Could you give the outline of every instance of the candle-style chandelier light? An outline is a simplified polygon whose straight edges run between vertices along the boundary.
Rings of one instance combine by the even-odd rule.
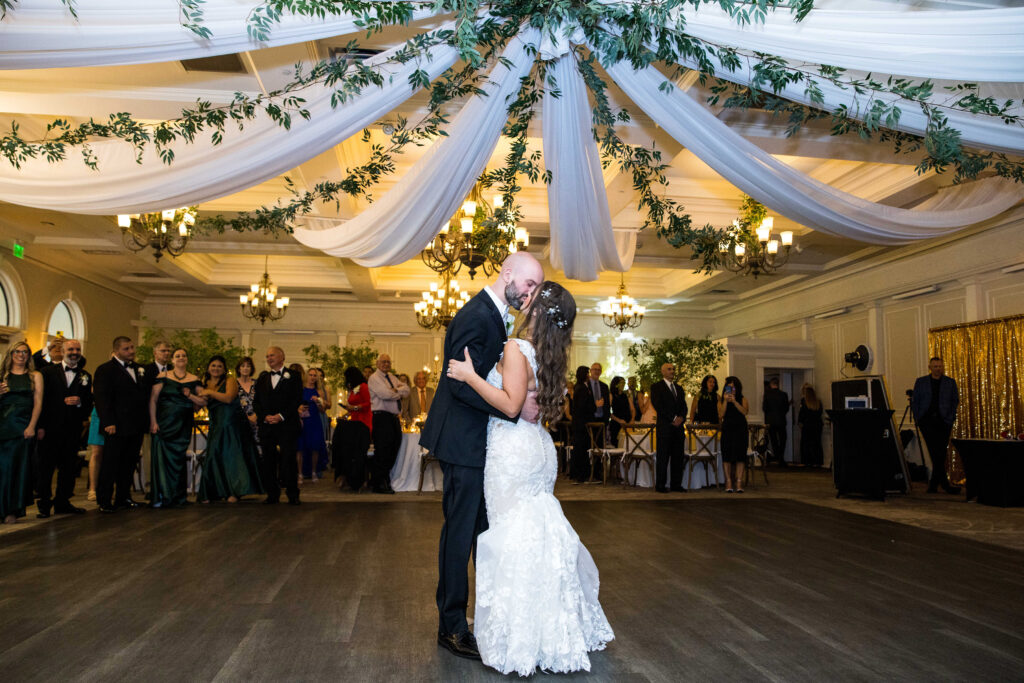
[[[247,318],[259,321],[262,326],[268,320],[273,321],[281,319],[285,314],[290,301],[289,297],[277,297],[277,288],[270,280],[267,266],[269,257],[265,257],[265,271],[258,283],[251,284],[249,293],[240,295],[240,302],[243,314]]]
[[[422,292],[422,300],[415,303],[414,307],[418,324],[426,329],[442,329],[447,327],[456,314],[469,299],[469,293],[460,289],[451,272],[445,270],[442,274],[442,281],[440,286],[436,283],[431,283],[429,291]]]
[[[793,245],[793,231],[783,231],[777,236],[772,233],[773,225],[773,217],[765,217],[756,230],[756,239],[749,239],[749,233],[742,228],[739,220],[734,220],[731,234],[734,238],[734,245],[724,242],[719,245],[723,264],[728,270],[744,275],[751,274],[756,278],[761,274],[774,274],[777,270],[788,262]]]
[[[158,263],[165,251],[174,257],[183,253],[191,236],[197,213],[195,208],[188,207],[176,209],[170,209],[157,213],[122,215],[117,215],[117,224],[121,229],[125,246],[136,253],[150,247],[154,250],[154,258]]]
[[[616,296],[611,297],[599,303],[599,310],[606,325],[617,329],[621,332],[627,329],[638,327],[642,322],[646,311],[645,307],[637,304],[635,300],[628,295],[624,282],[624,276],[620,276],[620,284]]]
[[[504,201],[500,194],[493,196],[493,206],[484,199],[482,186],[477,182],[470,192],[460,211],[441,227],[440,232],[421,253],[422,261],[434,271],[441,273],[450,272],[454,278],[464,264],[467,268],[471,280],[479,269],[488,277],[498,272],[502,263],[509,254],[525,248],[530,244],[527,229],[499,222]]]

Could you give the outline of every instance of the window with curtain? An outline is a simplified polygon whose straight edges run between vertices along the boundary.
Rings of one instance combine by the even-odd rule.
[[[74,321],[71,309],[65,301],[61,301],[55,307],[51,314],[48,325],[47,332],[50,336],[62,336],[68,338],[73,338],[77,335],[74,326]]]

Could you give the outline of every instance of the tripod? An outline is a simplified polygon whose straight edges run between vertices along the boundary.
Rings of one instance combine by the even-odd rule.
[[[907,399],[907,403],[900,421],[897,431],[902,444],[902,433],[904,424],[909,418],[916,436],[919,450],[922,455],[922,464],[925,465],[925,454],[928,453],[928,464],[931,465],[931,456],[918,425],[917,421],[914,417],[912,409],[912,393],[908,390]],[[908,489],[911,483],[908,479]],[[929,474],[932,468],[928,467]]]

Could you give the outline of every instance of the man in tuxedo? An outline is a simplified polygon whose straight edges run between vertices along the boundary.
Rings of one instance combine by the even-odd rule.
[[[685,433],[683,425],[687,411],[684,390],[674,382],[675,368],[672,363],[664,363],[661,367],[662,380],[651,386],[651,402],[657,414],[656,425],[656,491],[663,493],[669,492],[668,482],[669,465],[671,462],[671,491],[686,492],[682,486],[683,466],[683,456]]]
[[[135,344],[129,337],[119,336],[113,341],[113,358],[97,367],[94,379],[94,400],[105,442],[96,494],[100,511],[106,513],[114,512],[118,507],[132,509],[139,506],[130,497],[133,473],[138,463],[143,437],[149,424],[149,395],[144,383],[142,370],[135,362]]]
[[[423,371],[419,371],[414,376],[413,381],[414,385],[411,390],[408,402],[406,403],[407,411],[403,416],[407,422],[412,422],[418,415],[428,413],[434,394],[434,389],[427,386],[427,373]]]
[[[393,494],[394,491],[390,484],[390,472],[396,461],[401,442],[402,429],[399,417],[402,411],[401,402],[410,395],[410,387],[391,372],[391,360],[389,354],[380,354],[377,359],[377,369],[367,380],[371,400],[372,416],[372,436],[374,447],[374,455],[370,463],[371,481],[374,493]]]
[[[40,458],[37,487],[39,494],[37,518],[50,517],[51,508],[57,514],[84,513],[85,509],[71,504],[78,466],[77,457],[84,425],[89,418],[93,404],[91,376],[80,367],[81,355],[81,343],[73,339],[64,340],[62,362],[44,367],[41,372],[44,388],[42,409],[37,427],[37,435]],[[56,495],[51,499],[53,472],[57,469]]]
[[[960,494],[960,487],[950,485],[946,469],[946,461],[949,442],[959,403],[959,393],[956,381],[945,374],[943,358],[933,356],[928,363],[929,374],[916,379],[911,399],[911,406],[914,416],[928,449],[932,464],[932,470],[927,493],[936,493],[940,487],[949,494]]]
[[[420,437],[420,445],[428,449],[440,462],[443,474],[443,509],[444,519],[439,546],[439,579],[436,597],[439,614],[438,644],[457,656],[478,659],[480,655],[466,618],[469,591],[468,562],[474,550],[477,535],[487,528],[483,483],[488,418],[492,415],[508,419],[502,412],[492,407],[467,384],[449,379],[442,374]],[[485,377],[500,358],[507,335],[508,308],[521,309],[544,279],[543,269],[537,260],[527,252],[518,252],[506,259],[494,281],[469,301],[457,314],[447,328],[444,345],[444,369],[452,358],[462,359],[467,348],[477,374]],[[528,395],[522,417],[535,423],[538,413],[535,396]]]
[[[595,411],[589,422],[602,422],[605,426],[597,436],[596,447],[603,448],[605,444],[605,433],[611,417],[610,390],[608,385],[600,380],[603,369],[599,362],[594,362],[590,368],[590,375],[588,381],[588,385],[594,398]],[[593,467],[592,480],[602,480],[602,474],[598,468]]]
[[[267,490],[266,504],[276,504],[280,497],[280,481],[284,482],[289,504],[299,506],[298,473],[296,454],[297,443],[302,427],[299,409],[302,404],[302,379],[284,368],[285,354],[279,347],[271,346],[266,353],[266,362],[271,370],[262,372],[256,383],[253,407],[257,417],[259,438],[262,451],[263,469],[263,482]]]
[[[156,379],[160,373],[171,369],[171,358],[173,350],[170,344],[166,341],[160,340],[153,345],[154,361],[146,365],[144,369],[144,383],[150,390],[154,386]]]

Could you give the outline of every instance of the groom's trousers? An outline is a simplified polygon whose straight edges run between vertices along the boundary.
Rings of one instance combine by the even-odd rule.
[[[476,536],[487,529],[487,522],[483,485],[484,469],[463,466],[441,461],[443,476],[443,504],[444,524],[441,532],[439,552],[439,579],[436,598],[439,612],[439,631],[446,634],[458,634],[469,630],[466,614],[469,593],[468,566],[471,555],[475,558]]]

